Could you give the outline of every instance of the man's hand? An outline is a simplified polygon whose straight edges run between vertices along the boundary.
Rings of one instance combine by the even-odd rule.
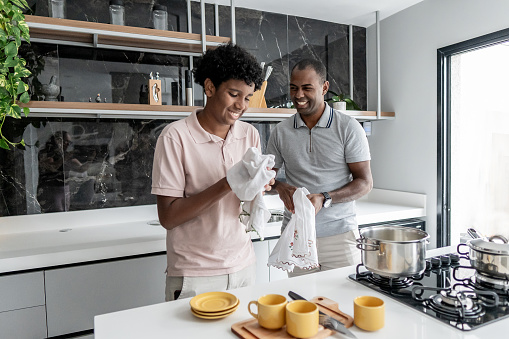
[[[315,209],[315,215],[322,209],[325,198],[321,193],[317,194],[311,194],[307,195],[308,199],[310,200],[313,205]]]
[[[274,187],[278,193],[280,198],[283,202],[285,206],[291,213],[295,213],[295,209],[293,201],[293,195],[297,188],[288,184],[283,182],[277,181],[276,185]]]

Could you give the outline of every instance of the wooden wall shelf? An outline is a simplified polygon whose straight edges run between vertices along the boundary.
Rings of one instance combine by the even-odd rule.
[[[201,55],[202,51],[201,34],[158,30],[146,28],[123,26],[100,23],[26,15],[25,19],[29,27],[31,40],[36,41],[89,47],[106,48],[115,48],[124,47],[136,49],[152,50],[183,55]],[[228,42],[231,38],[206,35],[206,42],[207,48],[212,48],[222,43]]]
[[[30,115],[43,116],[87,117],[92,118],[100,117],[109,118],[117,117],[146,118],[173,119],[187,116],[200,106],[185,106],[163,105],[154,106],[143,104],[100,103],[86,102],[65,102],[43,101],[31,101],[25,106],[30,108]],[[295,109],[278,108],[250,108],[243,114],[243,120],[256,120],[279,121],[284,119],[297,112]],[[345,113],[359,120],[377,120],[376,111],[342,111]],[[394,112],[382,112],[382,119],[390,119],[395,117]]]

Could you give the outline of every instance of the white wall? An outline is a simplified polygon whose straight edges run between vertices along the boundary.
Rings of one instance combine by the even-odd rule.
[[[427,229],[431,236],[432,245],[436,244],[437,160],[437,49],[509,27],[509,0],[425,0],[380,22],[382,111],[396,111],[396,119],[392,121],[373,122],[373,134],[370,138],[372,157],[372,168],[375,187],[380,188],[427,194]],[[375,26],[368,27],[368,109],[376,109],[376,81]],[[468,195],[468,187],[464,191]]]

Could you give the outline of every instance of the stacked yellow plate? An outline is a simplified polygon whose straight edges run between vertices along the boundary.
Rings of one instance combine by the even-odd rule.
[[[206,292],[208,293],[203,293],[196,296],[191,299],[190,304],[192,313],[197,317],[204,319],[217,319],[226,317],[235,312],[239,305],[239,299],[235,296],[229,293],[223,292]]]

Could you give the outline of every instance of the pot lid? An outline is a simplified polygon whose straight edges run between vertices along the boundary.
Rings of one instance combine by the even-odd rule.
[[[474,250],[479,251],[495,254],[509,255],[509,244],[504,244],[492,242],[482,238],[478,238],[476,239],[472,239],[468,241],[469,247]]]

